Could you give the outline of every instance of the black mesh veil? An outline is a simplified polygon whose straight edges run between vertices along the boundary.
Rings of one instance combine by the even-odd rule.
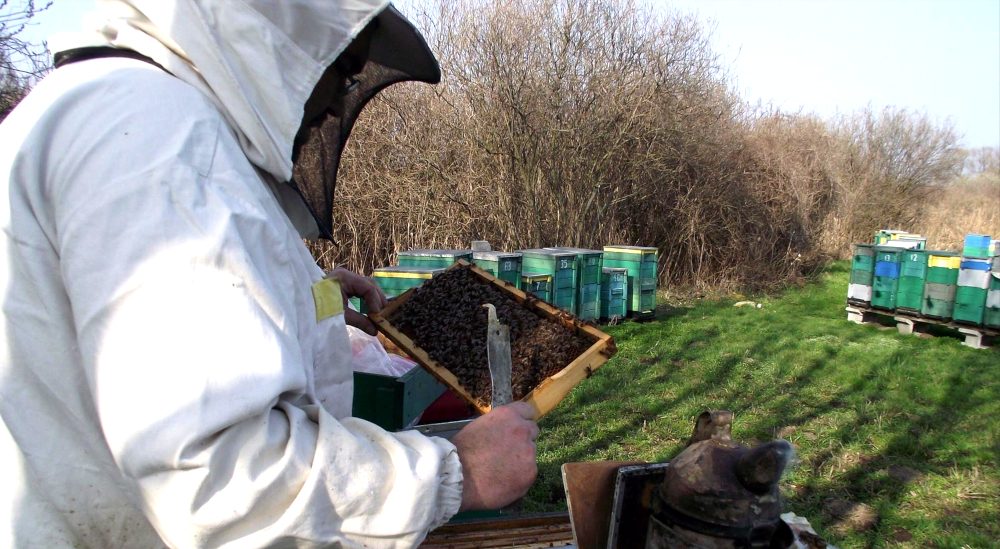
[[[393,84],[406,81],[421,81],[436,84],[440,79],[440,70],[433,55],[421,35],[390,5],[379,17],[379,28],[372,40],[371,53],[362,71],[352,78],[352,88],[345,96],[342,117],[327,112],[319,124],[312,127],[309,137],[301,146],[294,165],[293,178],[289,183],[303,198],[318,224],[320,237],[332,240],[334,195],[341,156],[356,120],[369,101],[382,90]]]

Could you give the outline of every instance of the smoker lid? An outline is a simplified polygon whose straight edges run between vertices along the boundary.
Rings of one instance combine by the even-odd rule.
[[[732,413],[727,411],[703,412],[698,419],[688,447],[672,460],[659,491],[662,504],[656,513],[659,517],[682,528],[703,534],[723,538],[752,540],[769,539],[777,531],[780,521],[781,509],[778,482],[794,451],[788,441],[778,440],[751,449],[731,439]]]

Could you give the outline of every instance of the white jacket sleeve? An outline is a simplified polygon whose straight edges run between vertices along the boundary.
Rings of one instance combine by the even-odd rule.
[[[198,93],[164,74],[155,86],[112,86],[107,91],[124,109],[113,114],[83,105],[64,120],[77,128],[90,116],[91,135],[53,146],[62,155],[46,184],[52,198],[56,246],[96,412],[111,453],[151,523],[168,545],[190,547],[293,545],[303,546],[410,547],[457,511],[461,496],[461,469],[454,445],[414,433],[392,434],[361,420],[331,415],[316,396],[323,378],[346,381],[341,390],[326,393],[350,399],[350,362],[322,350],[330,333],[345,340],[343,315],[316,321],[309,287],[317,268],[301,266],[301,246],[220,116]]]

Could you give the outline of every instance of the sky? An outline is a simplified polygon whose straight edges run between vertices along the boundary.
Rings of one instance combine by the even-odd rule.
[[[952,122],[965,147],[1000,146],[1000,0],[652,0],[685,11],[694,12],[715,26],[715,45],[731,64],[739,87],[748,100],[770,102],[786,111],[814,112],[826,117],[870,105],[879,108],[893,106],[923,111],[943,123]],[[53,7],[36,17],[36,22],[24,35],[36,41],[58,32],[79,30],[80,16],[94,5],[92,0],[53,0]]]

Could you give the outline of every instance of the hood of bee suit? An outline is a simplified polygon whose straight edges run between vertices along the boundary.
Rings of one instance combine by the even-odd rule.
[[[98,11],[84,17],[85,33],[52,37],[49,45],[53,53],[77,47],[106,45],[134,50],[156,61],[170,73],[201,90],[219,108],[239,140],[243,152],[254,165],[281,183],[273,186],[285,211],[304,237],[327,236],[332,232],[333,197],[340,157],[357,116],[372,97],[390,84],[411,80],[435,83],[440,80],[440,68],[420,33],[386,0],[97,0]],[[364,28],[376,21],[367,63],[349,88],[341,115],[325,114],[313,126],[309,142],[302,145],[302,166],[293,165],[293,146],[303,121],[304,106],[324,74]]]

